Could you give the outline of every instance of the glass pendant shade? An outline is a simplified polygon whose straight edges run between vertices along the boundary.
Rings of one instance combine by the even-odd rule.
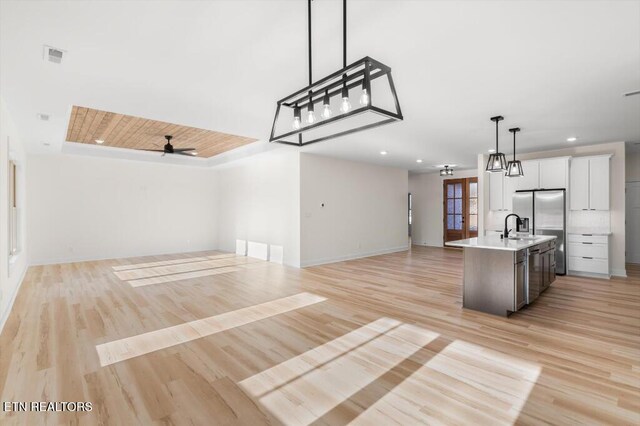
[[[502,153],[494,153],[489,155],[489,159],[487,163],[486,170],[488,172],[502,172],[507,170],[507,161],[505,155]]]
[[[492,121],[496,123],[496,146],[495,153],[490,154],[485,170],[488,172],[502,172],[507,170],[507,163],[505,155],[499,151],[498,138],[499,134],[498,129],[498,123],[504,119],[502,116],[496,116],[491,118],[491,122]]]
[[[520,128],[510,128],[509,132],[513,133],[513,160],[508,162],[507,169],[505,176],[508,177],[519,177],[524,176],[521,162],[518,160],[516,160],[516,152],[515,145],[516,133],[520,131]]]
[[[509,161],[507,167],[507,171],[505,175],[507,177],[520,177],[524,176],[522,166],[520,160],[512,160],[514,161]]]

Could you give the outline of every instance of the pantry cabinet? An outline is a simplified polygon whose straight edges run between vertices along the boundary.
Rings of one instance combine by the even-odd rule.
[[[601,156],[581,157],[573,158],[571,162],[570,177],[571,192],[570,193],[570,210],[576,210],[591,211],[598,210],[607,211],[610,207],[610,195],[609,191],[610,179],[610,155],[599,155]]]

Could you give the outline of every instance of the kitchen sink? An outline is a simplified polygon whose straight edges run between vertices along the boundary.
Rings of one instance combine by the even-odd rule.
[[[527,236],[523,237],[508,237],[509,240],[524,241],[532,241],[537,239],[540,237],[532,236]]]

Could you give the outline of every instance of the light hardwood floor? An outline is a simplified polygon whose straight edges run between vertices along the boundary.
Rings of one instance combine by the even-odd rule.
[[[94,411],[81,413],[0,413],[0,423],[5,424],[332,424],[510,424],[640,423],[640,266],[628,265],[629,278],[610,281],[562,276],[532,306],[506,319],[461,309],[462,253],[454,250],[415,247],[410,251],[300,270],[211,252],[31,267],[0,338],[0,395],[2,401],[92,401]]]

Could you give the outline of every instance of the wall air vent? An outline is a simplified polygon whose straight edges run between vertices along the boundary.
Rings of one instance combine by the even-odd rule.
[[[53,47],[52,46],[44,45],[43,56],[44,60],[54,63],[59,64],[61,63],[65,52],[64,50]]]

